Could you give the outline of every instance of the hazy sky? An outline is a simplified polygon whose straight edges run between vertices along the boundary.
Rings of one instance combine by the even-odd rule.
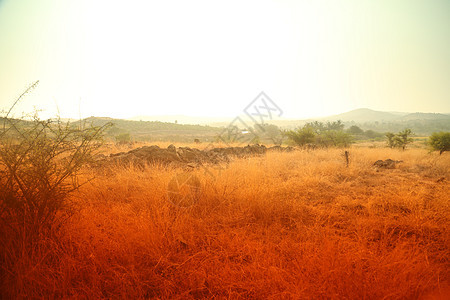
[[[329,115],[363,107],[389,111],[450,112],[450,1],[446,0],[309,1],[265,0],[191,1],[33,0],[0,0],[0,109],[6,109],[33,81],[40,80],[39,86],[21,102],[14,113],[31,112],[34,107],[44,110],[43,117],[54,115],[58,108],[62,117],[106,116],[123,118],[144,115],[180,114],[198,116],[236,116],[261,91],[265,91],[283,111],[285,117],[298,118]]]

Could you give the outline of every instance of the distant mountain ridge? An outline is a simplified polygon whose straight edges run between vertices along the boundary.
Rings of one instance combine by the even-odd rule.
[[[232,118],[222,117],[215,117],[217,118],[212,117],[196,116],[174,115],[158,115],[154,116],[138,116],[127,119],[127,120],[138,121],[144,121],[165,122],[183,124],[195,125],[199,124],[200,125],[207,125],[205,124],[211,125],[218,122],[228,122],[232,120]]]
[[[268,121],[266,122],[279,125],[284,124],[297,123],[301,124],[310,121],[335,121],[340,120],[344,122],[354,122],[358,123],[377,122],[391,122],[413,120],[450,120],[450,114],[436,113],[427,113],[417,112],[413,113],[401,112],[389,112],[373,110],[368,108],[361,108],[342,113],[325,117],[318,117],[307,119],[290,119],[282,118],[275,120]],[[221,117],[194,117],[182,115],[170,115],[166,116],[137,116],[126,120],[141,121],[154,121],[174,123],[176,120],[178,124],[198,124],[214,126],[225,126],[234,119],[233,118]]]
[[[418,112],[416,113],[412,113],[402,117],[401,120],[446,120],[450,119],[450,115],[446,114],[434,113],[422,113]]]
[[[366,108],[358,109],[343,113],[326,117],[319,118],[319,120],[335,121],[340,120],[346,122],[354,121],[355,122],[386,121],[391,121],[399,118],[399,115],[394,114],[389,112],[377,111]]]
[[[110,122],[115,125],[107,132],[112,136],[122,133],[130,133],[138,139],[146,140],[153,139],[158,139],[164,136],[169,136],[175,140],[176,139],[191,141],[195,138],[199,138],[203,137],[210,141],[234,120],[231,118],[192,117],[179,115],[171,116],[139,116],[131,119],[114,119],[106,117],[91,117],[81,121],[84,122],[100,125]],[[450,114],[434,113],[422,113],[390,112],[378,111],[366,108],[362,108],[335,115],[325,117],[306,119],[290,119],[282,118],[275,120],[264,120],[268,123],[276,125],[282,129],[291,129],[301,127],[307,122],[316,121],[324,122],[341,120],[347,128],[353,125],[357,125],[364,130],[371,130],[379,132],[397,132],[406,128],[410,128],[416,135],[427,135],[437,131],[450,131]],[[254,126],[253,122],[247,125]]]
[[[423,113],[419,112],[413,113],[389,112],[377,111],[365,108],[354,110],[344,113],[323,118],[316,119],[322,121],[335,121],[339,120],[343,121],[346,126],[353,125],[357,125],[366,130],[372,130],[380,132],[396,132],[409,127],[416,135],[427,135],[437,131],[450,131],[450,114],[434,113]]]
[[[450,120],[450,115],[443,114],[439,113],[424,113],[418,112],[414,113],[392,112],[388,112],[372,110],[367,108],[361,108],[340,114],[334,115],[327,117],[319,118],[319,120],[324,120],[333,121],[340,120],[344,122],[385,122],[396,121],[419,120]]]

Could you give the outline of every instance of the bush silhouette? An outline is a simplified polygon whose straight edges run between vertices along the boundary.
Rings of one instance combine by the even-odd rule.
[[[68,194],[79,187],[78,175],[82,167],[90,161],[94,153],[102,144],[102,135],[106,126],[99,127],[87,126],[75,128],[68,123],[63,123],[60,119],[54,120],[40,120],[36,113],[29,119],[24,118],[16,119],[9,117],[10,110],[2,119],[2,124],[0,131],[0,218],[1,225],[18,224],[17,228],[26,228],[28,237],[37,236],[44,231],[62,220],[62,210],[66,206]]]
[[[450,151],[450,132],[435,132],[429,137],[428,144],[431,146],[432,150],[439,151],[441,155],[444,151]]]
[[[317,146],[324,147],[347,147],[352,141],[351,135],[343,130],[344,124],[340,121],[323,123],[323,122],[314,121],[314,122],[307,123],[301,128],[294,130],[289,130],[284,132],[284,134],[290,141],[299,146],[303,146],[312,144]]]

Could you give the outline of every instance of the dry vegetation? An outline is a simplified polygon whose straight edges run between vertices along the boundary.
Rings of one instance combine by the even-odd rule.
[[[174,207],[167,200],[167,185],[180,170],[159,166],[150,166],[145,170],[130,167],[112,170],[90,170],[96,178],[73,193],[73,215],[53,236],[45,239],[31,250],[7,254],[13,258],[2,270],[1,294],[5,297],[43,298],[160,298],[183,299],[196,298],[323,299],[414,299],[419,298],[444,299],[450,296],[448,286],[450,279],[450,156],[447,152],[440,156],[422,149],[400,150],[368,148],[351,148],[350,153],[350,166],[346,168],[342,150],[297,151],[290,153],[269,153],[265,156],[234,161],[224,170],[210,169],[214,176],[207,175],[202,169],[190,171],[201,181],[201,191],[197,204],[187,208]],[[372,162],[388,158],[405,161],[393,169],[375,169]],[[3,237],[2,248],[7,249],[8,242]]]

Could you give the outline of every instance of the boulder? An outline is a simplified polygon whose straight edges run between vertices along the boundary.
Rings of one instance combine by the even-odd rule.
[[[387,169],[393,169],[397,166],[395,165],[404,161],[396,161],[391,159],[387,159],[385,160],[377,160],[373,165],[378,168]]]
[[[97,161],[121,164],[128,164],[132,163],[143,167],[146,163],[155,163],[168,164],[193,168],[202,164],[216,164],[227,163],[233,158],[240,158],[260,155],[264,155],[268,150],[285,151],[291,151],[295,149],[291,147],[284,148],[279,146],[272,147],[268,149],[263,145],[255,144],[257,145],[248,145],[244,147],[235,147],[215,148],[207,150],[200,150],[195,148],[183,147],[178,148],[173,145],[169,145],[166,149],[159,147],[155,145],[151,146],[144,146],[127,152],[123,152],[112,154],[108,157],[98,157]]]

